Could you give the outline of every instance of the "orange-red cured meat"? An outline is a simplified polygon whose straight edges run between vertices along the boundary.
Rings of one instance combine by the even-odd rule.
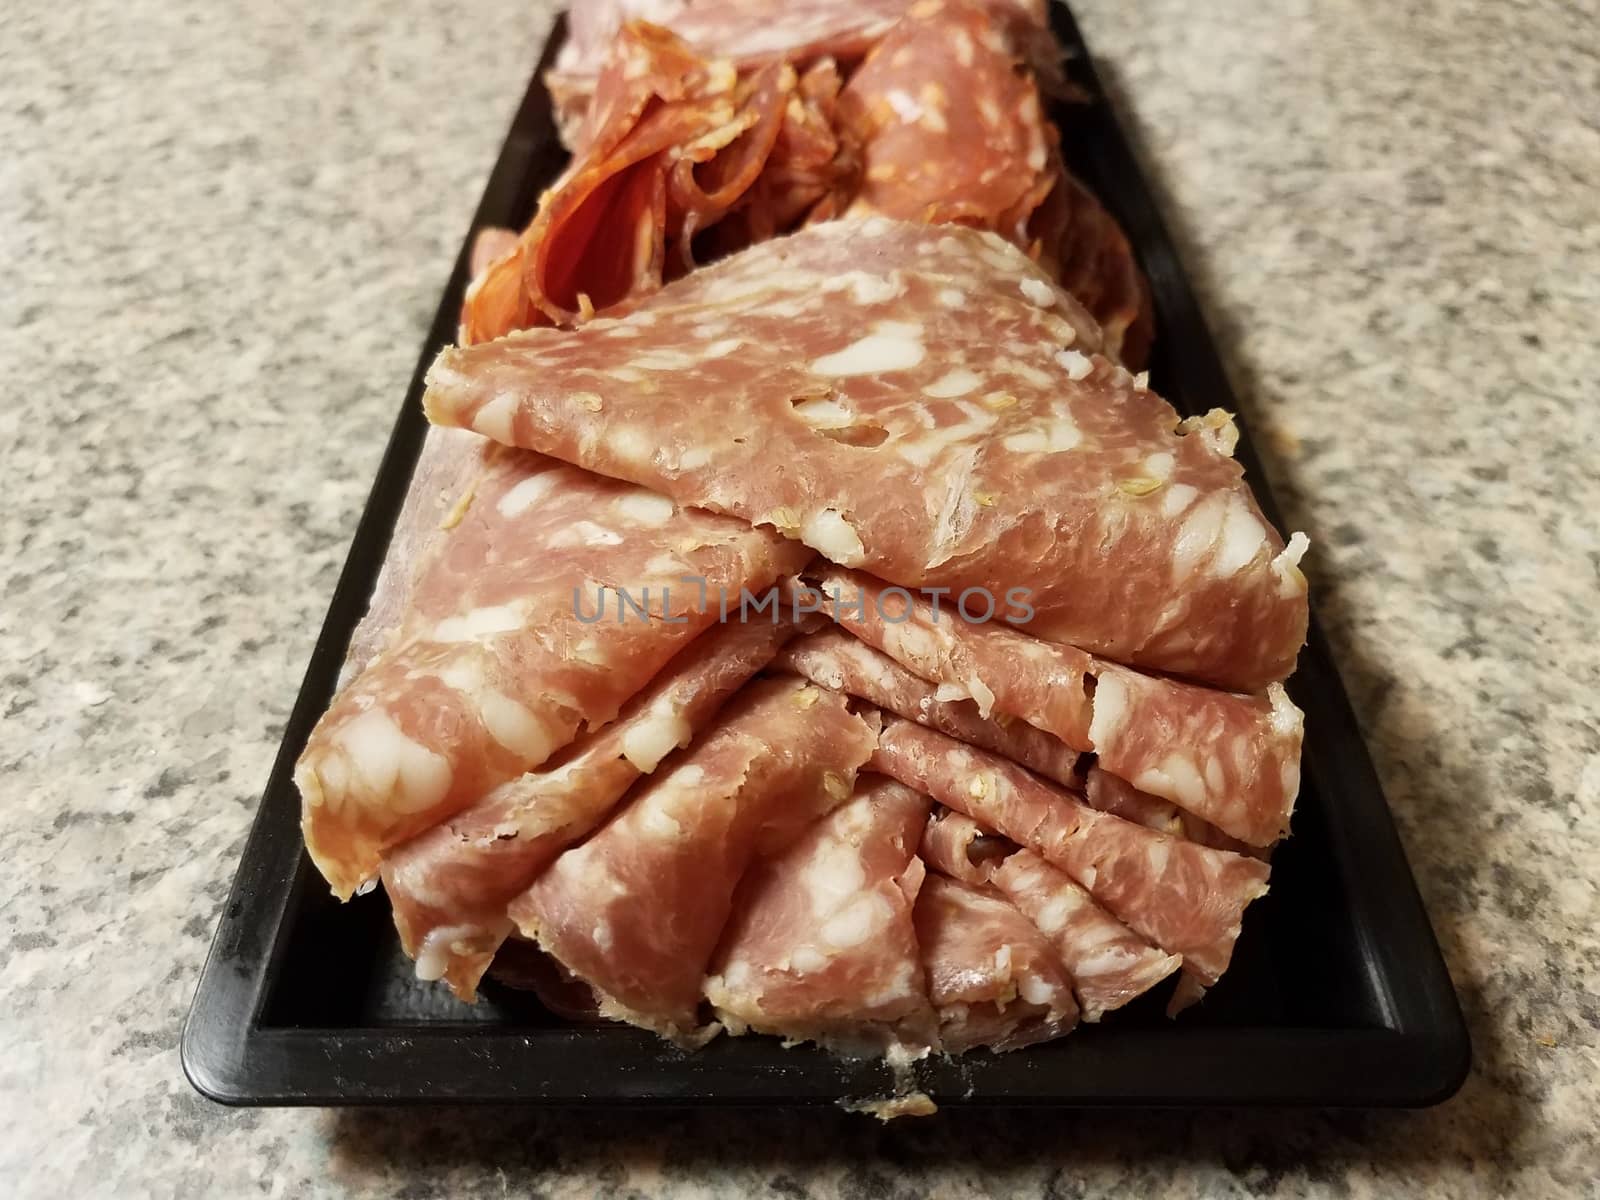
[[[1088,890],[1104,908],[1163,951],[1178,955],[1209,984],[1227,967],[1245,906],[1266,892],[1267,866],[1258,860],[1186,842],[1090,808],[1069,793],[1000,758],[904,720],[890,719],[881,735],[873,766],[1044,856]]]
[[[911,912],[924,872],[915,850],[931,803],[926,797],[882,776],[862,775],[851,800],[813,824],[779,854],[753,863],[741,882],[705,992],[728,1030],[776,1033],[792,1041],[815,1040],[847,1052],[869,1049],[880,1053],[895,1043],[912,1049],[928,1047],[934,1034]]]
[[[921,226],[876,219],[819,223],[725,259],[647,297],[622,318],[594,320],[571,332],[535,329],[497,343],[444,351],[430,370],[426,409],[436,423],[464,426],[796,536],[838,562],[905,587],[987,588],[1000,604],[1009,589],[1027,589],[1033,634],[1125,661],[1241,689],[1263,687],[1290,671],[1307,626],[1306,586],[1297,564],[1304,538],[1287,547],[1262,518],[1234,461],[1225,418],[1180,427],[1174,410],[1111,361],[1062,347],[1095,344],[1099,333],[1080,307],[1021,253],[995,236],[956,226]]]
[[[1053,734],[1070,748],[1097,753],[1099,767],[1252,845],[1269,845],[1286,833],[1298,789],[1303,716],[1280,685],[1271,685],[1264,696],[1238,695],[1175,680],[1150,676],[1098,659],[1074,647],[1046,643],[1000,620],[964,620],[958,601],[941,604],[887,587],[866,574],[834,568],[818,572],[818,587],[830,598],[825,610],[853,634],[954,696],[972,696],[981,715],[1000,712]],[[1038,769],[1033,761],[959,730],[947,730]],[[1062,782],[1059,772],[1043,771]]]
[[[613,46],[586,122],[580,152],[541,201],[538,213],[514,249],[491,264],[469,289],[462,321],[462,342],[485,341],[534,324],[564,324],[661,285],[668,233],[670,152],[701,162],[761,123],[760,102],[770,108],[769,125],[781,114],[781,98],[769,87],[741,90],[730,63],[702,59],[680,40],[660,28],[636,22],[624,26]]]
[[[742,690],[714,726],[645,781],[613,818],[586,842],[565,852],[508,910],[519,929],[595,990],[605,1015],[639,1024],[686,1044],[714,1034],[698,1018],[704,973],[731,911],[736,886],[753,856],[780,851],[810,822],[849,798],[857,770],[872,752],[873,728],[848,711],[842,698],[790,676],[755,683]]]
[[[992,229],[1018,243],[1029,215],[1052,187],[1046,173],[1051,143],[1036,83],[1020,66],[1003,28],[982,5],[963,0],[930,0],[917,6],[918,15],[901,21],[873,48],[840,95],[840,118],[862,144],[865,177],[850,210],[852,215],[882,214],[895,218],[933,222],[957,221]]]
[[[854,216],[873,213],[924,221],[959,221],[994,230],[1034,256],[1101,323],[1107,351],[1135,370],[1143,365],[1151,336],[1148,291],[1122,230],[1095,198],[1065,170],[1059,149],[1060,134],[1042,113],[1040,79],[1017,68],[1038,28],[1025,21],[1008,27],[972,0],[931,0],[918,18],[903,20],[874,47],[840,98],[841,121],[861,144],[865,179],[849,210]]]
[[[750,123],[728,144],[708,147],[709,155],[688,153],[673,164],[668,175],[668,224],[676,233],[682,267],[692,269],[691,239],[696,231],[718,221],[745,196],[763,170],[776,146],[797,81],[791,68],[775,61],[740,79],[734,96],[738,112],[748,113]]]
[[[893,659],[837,627],[829,627],[786,646],[778,658],[781,665],[824,686],[862,698],[872,704],[971,744],[1004,756],[1067,787],[1081,786],[1078,771],[1081,754],[1054,736],[1021,721],[983,717],[972,700],[939,700],[937,686],[912,673]]]
[[[856,60],[904,14],[909,0],[688,0],[584,0],[569,7],[568,37],[553,69],[544,77],[554,99],[565,142],[581,147],[584,118],[599,87],[601,69],[615,37],[629,20],[645,21],[669,29],[702,54],[730,59],[742,68],[780,58],[801,68],[826,55],[849,63]]]
[[[444,978],[459,997],[471,1001],[483,973],[513,926],[506,907],[560,852],[594,828],[641,775],[651,773],[668,753],[686,744],[732,693],[769,662],[796,625],[761,623],[715,625],[682,649],[649,685],[629,701],[615,721],[579,739],[552,763],[501,784],[480,801],[386,854],[381,872],[405,951],[416,960],[419,978]]]
[[[928,874],[917,897],[914,916],[931,1001],[939,1016],[941,1048],[954,1055],[981,1046],[1000,1053],[1062,1036],[1073,1028],[1079,1015],[1069,979],[1042,936],[1024,916],[1000,896],[936,874]]]
[[[468,806],[498,785],[536,768],[583,730],[605,724],[680,649],[717,618],[716,588],[763,587],[801,567],[808,554],[776,536],[565,465],[485,443],[483,469],[448,520],[452,525],[411,586],[406,615],[392,642],[339,694],[312,733],[294,773],[303,798],[302,823],[308,852],[341,899],[375,875],[382,853]],[[618,621],[621,589],[652,619],[630,611]],[[685,574],[705,577],[710,598],[678,581]]]
[[[926,826],[919,854],[934,869],[975,886],[991,886],[1006,896],[1045,936],[1071,977],[1083,1020],[1092,1022],[1145,992],[1178,969],[1181,959],[1157,950],[1097,904],[1087,890],[1036,854],[991,834],[966,814],[946,810]]]

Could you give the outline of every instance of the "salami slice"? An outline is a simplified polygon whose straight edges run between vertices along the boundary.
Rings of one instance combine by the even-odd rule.
[[[1226,969],[1245,906],[1266,892],[1267,866],[1254,859],[1189,843],[1090,808],[1075,797],[999,757],[972,748],[904,720],[890,719],[879,739],[872,766],[1034,850],[1069,874],[1112,914],[1162,950],[1179,956],[1209,985]]]
[[[679,652],[647,688],[631,699],[615,721],[579,739],[552,764],[503,783],[480,801],[386,854],[381,872],[405,951],[415,959],[419,978],[443,978],[460,998],[470,1001],[483,974],[512,927],[506,907],[561,851],[592,830],[642,774],[649,774],[669,752],[684,745],[710,719],[726,699],[766,664],[797,628],[792,622],[715,625]]]
[[[938,1014],[942,1050],[955,1055],[982,1046],[999,1053],[1063,1036],[1073,1028],[1079,1015],[1069,979],[1042,936],[1024,916],[1000,896],[936,874],[928,874],[918,895],[914,913],[916,930],[927,975],[929,997]]]
[[[778,659],[783,666],[821,685],[867,700],[875,706],[1012,760],[1067,787],[1081,789],[1080,752],[1049,733],[1001,715],[983,717],[973,700],[939,700],[939,688],[838,627],[820,630],[786,647]]]
[[[1041,930],[1071,975],[1084,1021],[1093,1022],[1152,988],[1176,971],[1183,960],[1153,947],[1099,905],[1088,890],[1034,852],[1025,849],[1004,859],[991,874],[991,883]]]
[[[818,587],[829,599],[824,609],[849,631],[939,687],[941,695],[972,697],[980,715],[1006,714],[1053,735],[1071,749],[1096,752],[1100,768],[1252,845],[1270,845],[1287,831],[1298,789],[1303,716],[1278,683],[1261,696],[1239,695],[1145,674],[1100,660],[1074,647],[1048,644],[999,620],[967,620],[964,600],[939,604],[884,585],[867,574],[834,569],[818,572]],[[993,749],[1062,782],[1063,753],[1008,733],[1006,742],[926,721],[970,742]],[[987,605],[976,614],[989,617]]]
[[[426,408],[436,423],[463,426],[782,531],[846,566],[861,567],[898,586],[986,590],[998,603],[1020,589],[1033,611],[1030,633],[1125,661],[1240,689],[1262,688],[1291,670],[1308,620],[1300,536],[1287,548],[1261,517],[1233,459],[1226,418],[1181,426],[1173,409],[1108,360],[1064,346],[1094,345],[1099,333],[1080,307],[1020,252],[993,235],[958,227],[927,227],[872,219],[821,223],[734,255],[662,290],[619,320],[596,320],[570,333],[530,329],[518,338],[443,352],[430,371]]]
[[[702,54],[730,59],[742,67],[784,59],[802,69],[823,56],[853,63],[904,14],[909,0],[725,0],[584,0],[569,7],[568,38],[545,81],[555,101],[564,140],[574,148],[581,147],[586,114],[598,90],[603,64],[617,35],[629,20],[646,21],[670,30]]]
[[[485,440],[469,431],[430,426],[427,432],[366,613],[351,636],[340,678],[341,689],[394,639],[408,608],[413,582],[439,547],[448,540],[456,507],[470,492],[484,465]]]
[[[944,875],[976,887],[988,887],[995,869],[1003,859],[1017,851],[1016,844],[988,830],[963,813],[940,807],[924,826],[918,852],[928,867]]]
[[[474,284],[466,299],[461,341],[471,344],[536,324],[565,324],[661,285],[667,250],[670,179],[676,162],[694,165],[756,133],[757,163],[770,143],[794,77],[777,67],[743,86],[728,62],[701,58],[678,38],[654,26],[634,21],[623,27],[613,45],[586,123],[581,152],[540,202],[539,211],[513,250],[496,260]],[[693,198],[672,192],[678,206]]]
[[[850,797],[857,770],[872,752],[873,727],[847,710],[844,699],[788,675],[747,686],[714,727],[658,770],[600,832],[563,854],[508,910],[519,929],[595,990],[605,1015],[644,1026],[685,1044],[698,1044],[716,1032],[698,1019],[704,974],[730,913],[735,888],[754,855],[776,853],[812,821]]]
[[[780,854],[754,863],[740,885],[705,992],[727,1030],[775,1033],[792,1042],[814,1040],[844,1052],[885,1051],[892,1045],[925,1050],[935,1037],[911,913],[924,871],[915,851],[931,803],[926,797],[882,776],[862,775],[851,800],[816,822]]]
[[[865,177],[849,212],[931,222],[960,222],[994,230],[1021,244],[1028,217],[1050,191],[1051,138],[1034,78],[1022,69],[1003,28],[983,5],[967,0],[928,0],[916,6],[917,16],[900,21],[873,47],[840,96],[840,117],[862,146]]]
[[[1142,791],[1092,763],[1087,767],[1083,788],[1086,802],[1093,808],[1196,843],[1265,859],[1269,851],[1231,837],[1211,824],[1164,799]]]
[[[1083,1020],[1091,1023],[1152,988],[1179,968],[1182,959],[1157,950],[1098,905],[1086,889],[1036,854],[989,833],[965,814],[946,810],[925,827],[920,854],[931,868],[975,886],[989,886],[1000,892],[1041,931],[1070,975]]]
[[[476,483],[447,518],[450,528],[410,588],[406,616],[392,642],[341,692],[313,731],[296,768],[307,849],[337,895],[345,899],[376,873],[382,853],[465,808],[495,787],[539,766],[584,728],[604,725],[679,650],[717,618],[716,589],[766,586],[801,567],[806,553],[770,533],[701,511],[681,508],[664,497],[533,456],[486,444]],[[706,580],[706,589],[679,582],[684,575]]]

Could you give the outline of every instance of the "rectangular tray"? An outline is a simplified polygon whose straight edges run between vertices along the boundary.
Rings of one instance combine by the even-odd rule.
[[[365,610],[425,432],[420,405],[424,369],[453,336],[467,272],[468,237],[427,339],[293,710],[181,1040],[184,1071],[200,1093],[230,1104],[355,1104],[460,1101],[562,1104],[799,1105],[883,1095],[892,1081],[880,1063],[841,1061],[813,1048],[784,1049],[772,1038],[723,1038],[689,1056],[634,1028],[564,1024],[527,995],[488,984],[478,1006],[458,1004],[441,985],[418,983],[398,943],[382,891],[339,905],[303,853],[292,766],[330,698],[351,632]],[[919,1063],[919,1082],[942,1105],[1218,1105],[1423,1106],[1456,1092],[1468,1069],[1471,1049],[1459,1006],[1325,640],[1315,621],[1289,692],[1306,713],[1304,780],[1290,838],[1275,856],[1271,893],[1249,909],[1231,969],[1202,1005],[1169,1022],[1154,994],[1060,1041],[1000,1056],[983,1053]],[[1095,76],[1077,25],[1065,5],[1055,4],[1052,24],[1091,103],[1059,107],[1070,165],[1121,221],[1151,282],[1158,320],[1152,384],[1183,413],[1236,404],[1163,223]],[[564,161],[541,77],[564,33],[564,19],[555,26],[472,223],[521,228]],[[1266,513],[1281,526],[1252,445],[1242,436],[1237,451]]]

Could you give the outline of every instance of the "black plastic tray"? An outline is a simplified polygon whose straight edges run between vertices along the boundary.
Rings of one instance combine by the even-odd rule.
[[[783,1049],[773,1038],[723,1038],[690,1056],[630,1027],[570,1025],[546,1012],[531,995],[487,985],[478,1006],[460,1005],[441,985],[417,983],[396,938],[382,891],[339,905],[303,853],[291,767],[331,695],[348,640],[370,596],[422,440],[422,370],[452,337],[467,272],[464,246],[421,355],[286,731],[184,1031],[181,1060],[192,1084],[212,1099],[235,1104],[323,1104],[509,1100],[553,1104],[822,1104],[885,1093],[892,1081],[881,1063],[843,1062],[811,1048]],[[1271,894],[1250,908],[1231,970],[1202,1005],[1169,1022],[1154,994],[1063,1040],[1021,1052],[919,1063],[919,1083],[942,1105],[1210,1105],[1419,1106],[1440,1102],[1461,1086],[1471,1055],[1461,1012],[1325,640],[1315,623],[1289,690],[1306,713],[1304,781],[1290,839],[1275,856]],[[1144,181],[1099,86],[1073,17],[1058,3],[1053,24],[1092,103],[1060,109],[1071,164],[1124,225],[1152,284],[1158,317],[1152,384],[1186,413],[1235,404],[1210,337]],[[490,179],[473,224],[521,227],[564,160],[540,75],[564,33],[558,23]],[[1251,445],[1242,437],[1238,453],[1269,517],[1278,518]]]

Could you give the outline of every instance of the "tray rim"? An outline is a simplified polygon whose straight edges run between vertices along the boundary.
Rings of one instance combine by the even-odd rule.
[[[304,889],[320,884],[302,849],[292,782],[292,765],[332,692],[350,632],[369,599],[371,544],[390,538],[425,431],[420,403],[424,374],[439,346],[453,341],[473,234],[528,203],[546,176],[537,167],[561,159],[542,75],[565,34],[565,13],[555,20],[458,255],[363,511],[285,730],[182,1032],[179,1055],[188,1082],[209,1099],[229,1105],[492,1103],[653,1106],[817,1105],[882,1089],[884,1078],[875,1064],[832,1063],[819,1072],[815,1057],[747,1040],[740,1072],[730,1073],[715,1052],[681,1056],[640,1031],[621,1028],[500,1028],[468,1022],[396,1027],[270,1027],[259,1017],[284,948],[283,927]],[[1318,731],[1334,737],[1338,750],[1304,763],[1324,795],[1341,797],[1326,823],[1331,858],[1343,870],[1361,863],[1347,890],[1360,930],[1386,924],[1390,937],[1364,948],[1390,1027],[1103,1028],[1079,1055],[1120,1057],[1116,1086],[1079,1094],[1045,1071],[1014,1071],[1003,1096],[966,1089],[972,1065],[962,1060],[934,1061],[922,1078],[943,1107],[1426,1107],[1456,1093],[1471,1069],[1471,1047],[1464,1016],[1329,647],[1314,614],[1291,692],[1317,691],[1337,726]],[[1183,347],[1185,386],[1236,410],[1236,398],[1169,234],[1068,6],[1052,0],[1052,25],[1090,91],[1106,136],[1086,140],[1099,175],[1128,179],[1121,218],[1159,302],[1163,343]],[[600,1087],[568,1074],[540,1075],[553,1043],[576,1041],[587,1064],[610,1071]],[[1237,454],[1268,518],[1282,524],[1248,433],[1242,427]],[[1029,1064],[1061,1051],[1057,1043],[987,1061]],[[1389,879],[1383,900],[1359,886],[1361,875]],[[1397,995],[1397,969],[1412,976]]]

